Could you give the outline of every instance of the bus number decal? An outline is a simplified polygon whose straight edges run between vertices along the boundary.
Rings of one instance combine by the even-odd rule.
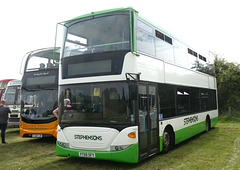
[[[195,122],[199,121],[198,120],[198,115],[194,115],[196,116],[189,117],[184,119],[184,125]]]
[[[74,135],[74,139],[87,140],[97,140],[101,141],[102,140],[102,136],[98,136],[94,135],[91,136],[87,135]]]

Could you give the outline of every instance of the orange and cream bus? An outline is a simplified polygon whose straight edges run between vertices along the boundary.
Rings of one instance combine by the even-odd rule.
[[[52,136],[56,137],[57,133],[57,129],[58,121],[56,117],[52,113],[53,110],[57,108],[58,88],[58,65],[54,63],[52,58],[54,50],[53,48],[46,48],[44,49],[36,50],[28,53],[25,55],[22,69],[23,71],[21,93],[21,112],[19,125],[20,129],[20,137],[30,137],[37,138],[48,137]],[[55,55],[58,62],[59,55],[58,47]]]

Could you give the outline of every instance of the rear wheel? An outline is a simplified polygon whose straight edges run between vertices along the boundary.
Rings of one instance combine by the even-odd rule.
[[[208,116],[206,119],[206,127],[205,131],[207,132],[210,131],[211,128],[210,119]]]

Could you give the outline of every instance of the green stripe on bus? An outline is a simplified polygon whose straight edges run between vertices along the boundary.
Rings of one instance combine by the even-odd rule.
[[[206,127],[205,121],[199,123],[192,125],[191,125],[185,128],[175,131],[175,144],[177,144],[181,142],[198,134],[205,131]],[[217,124],[218,120],[218,117],[214,117],[216,118],[211,119],[211,127],[213,127]],[[162,144],[163,146],[162,140],[161,140],[163,136],[160,136],[160,150],[161,152],[163,147]]]
[[[160,140],[160,152],[162,152],[163,148],[163,140],[162,141],[161,139],[163,139],[163,137],[164,136],[160,136],[160,138],[159,142]]]
[[[97,159],[114,161],[121,162],[133,163],[137,163],[138,161],[139,156],[138,148],[138,144],[134,144],[123,150],[117,151],[97,151],[85,150],[75,149],[63,147],[56,142],[56,154],[57,156],[72,157],[79,157],[79,152],[91,153],[95,153],[96,158],[90,158],[93,159]]]
[[[211,127],[217,126],[216,125],[218,121],[218,117],[214,117],[216,118],[211,119]]]
[[[187,139],[204,131],[205,131],[206,128],[205,121],[199,123],[192,125],[191,125],[185,128],[175,131],[175,144],[177,144]]]
[[[133,43],[132,41],[133,46],[133,50],[136,54],[136,25],[135,27],[136,19],[135,21],[136,16],[135,18],[136,13],[137,12],[133,13],[133,26],[132,24],[133,30]]]

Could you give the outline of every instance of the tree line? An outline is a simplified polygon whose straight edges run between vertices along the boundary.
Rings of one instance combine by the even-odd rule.
[[[227,62],[224,58],[219,57],[219,55],[215,54],[215,72],[217,81],[218,95],[218,102],[219,114],[223,114],[230,111],[231,112],[239,112],[240,114],[240,64],[231,62]]]

